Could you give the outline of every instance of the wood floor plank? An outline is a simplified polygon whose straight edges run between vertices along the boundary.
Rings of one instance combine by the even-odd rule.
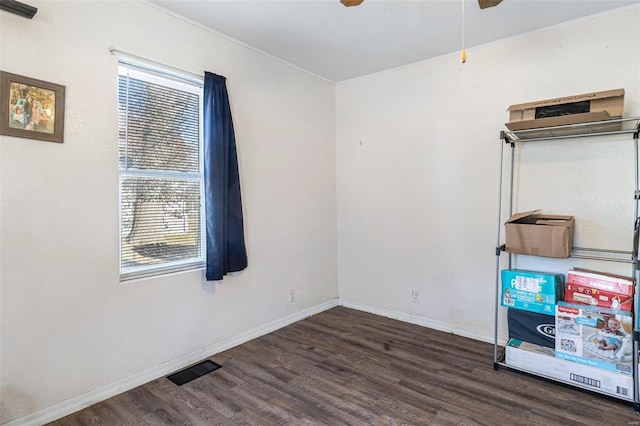
[[[56,426],[69,426],[93,424],[112,425],[311,425],[315,426],[364,425],[532,425],[556,426],[577,425],[623,425],[640,424],[640,416],[636,415],[631,404],[593,394],[504,368],[493,370],[493,345],[343,307],[336,307],[211,357],[224,367],[178,387],[165,378],[158,379],[51,423]]]

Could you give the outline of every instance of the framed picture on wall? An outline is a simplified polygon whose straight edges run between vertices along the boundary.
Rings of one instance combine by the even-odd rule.
[[[4,135],[63,143],[64,124],[65,86],[6,72],[0,70],[0,134]]]

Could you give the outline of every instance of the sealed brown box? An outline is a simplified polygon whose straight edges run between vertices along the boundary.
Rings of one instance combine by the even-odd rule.
[[[538,128],[608,120],[622,117],[624,104],[624,88],[605,91],[588,93],[579,95],[544,100],[521,104],[512,105],[508,108],[509,114],[509,122],[505,124],[508,129],[514,131]]]
[[[538,210],[513,214],[505,223],[505,233],[506,237],[505,252],[557,258],[569,258],[573,243],[574,217],[570,216],[535,214]]]

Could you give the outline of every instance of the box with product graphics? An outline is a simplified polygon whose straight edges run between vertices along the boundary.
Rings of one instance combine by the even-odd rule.
[[[501,271],[501,304],[506,307],[525,310],[550,315],[555,315],[555,306],[557,302],[563,299],[564,289],[564,274],[523,270],[515,269],[507,269]]]
[[[556,307],[556,340],[555,353],[557,358],[621,373],[632,375],[633,347],[632,339],[633,325],[631,312],[593,306],[570,304],[563,302],[559,302]]]
[[[564,301],[569,303],[584,304],[628,311],[632,311],[634,287],[634,279],[627,277],[577,268],[569,271],[567,281]]]
[[[627,400],[632,401],[634,396],[633,375],[620,373],[569,361],[554,357],[554,349],[515,339],[511,339],[505,349],[505,364],[535,374],[561,381],[575,386]]]
[[[509,122],[505,124],[508,129],[516,131],[521,130],[599,121],[604,121],[622,117],[624,108],[624,89],[609,90],[542,100],[509,106]]]
[[[518,309],[508,309],[507,315],[508,327],[508,335],[510,339],[517,339],[526,342],[555,349],[555,311],[553,315],[542,314]]]

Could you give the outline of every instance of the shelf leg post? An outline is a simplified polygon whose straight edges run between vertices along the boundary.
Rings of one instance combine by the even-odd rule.
[[[499,300],[500,290],[499,286],[500,252],[499,248],[500,244],[501,228],[502,193],[504,158],[504,149],[502,144],[506,137],[502,131],[500,135],[499,166],[498,197],[497,214],[497,220],[496,253],[495,285],[494,292],[494,352],[493,356],[494,370],[497,370],[498,364],[498,342]]]

